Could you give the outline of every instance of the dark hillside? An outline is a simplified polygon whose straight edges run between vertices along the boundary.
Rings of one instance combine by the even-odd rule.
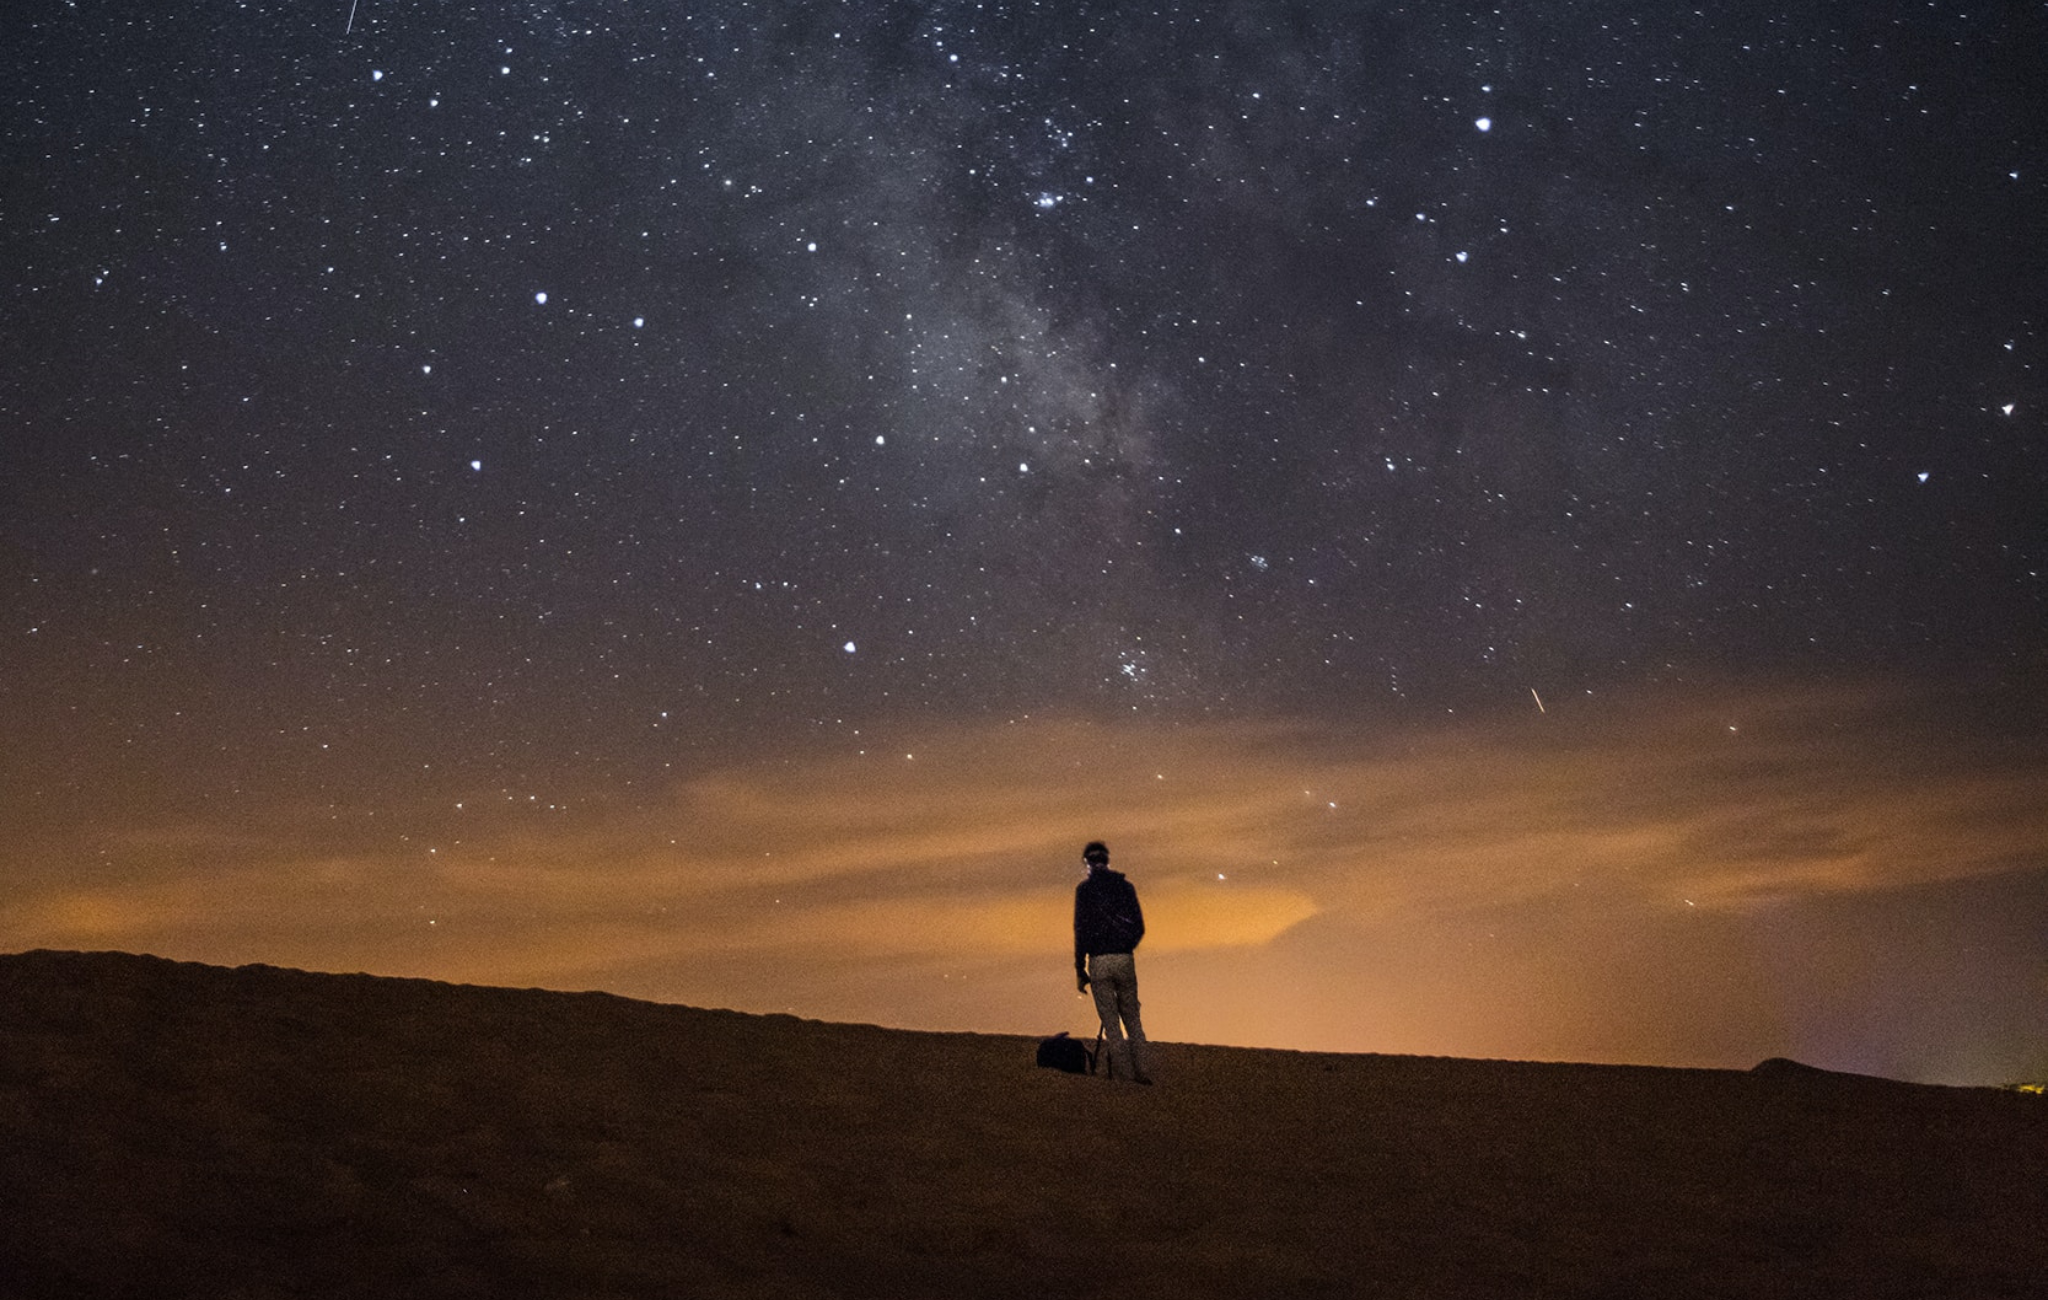
[[[124,955],[40,952],[0,957],[0,1292],[10,1297],[527,1296],[1510,1296],[2048,1296],[2048,1103],[2021,1094],[1910,1085],[1781,1067],[1752,1073],[1291,1053],[1164,1044],[1152,1090],[1033,1069],[1028,1039],[883,1030],[567,994],[247,967],[231,970]]]

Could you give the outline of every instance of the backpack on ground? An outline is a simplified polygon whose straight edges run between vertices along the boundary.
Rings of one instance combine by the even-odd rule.
[[[1036,1063],[1039,1067],[1056,1069],[1073,1074],[1091,1074],[1095,1072],[1101,1038],[1098,1032],[1097,1046],[1092,1048],[1073,1038],[1064,1030],[1055,1035],[1041,1040],[1037,1048]]]

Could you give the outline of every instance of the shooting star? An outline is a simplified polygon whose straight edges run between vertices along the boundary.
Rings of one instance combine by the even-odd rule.
[[[353,21],[355,16],[359,0],[351,0],[351,7],[345,30],[345,35],[352,34]]]
[[[1531,693],[1536,703],[1540,713],[1548,714],[1539,695],[1534,687],[1530,687]]]

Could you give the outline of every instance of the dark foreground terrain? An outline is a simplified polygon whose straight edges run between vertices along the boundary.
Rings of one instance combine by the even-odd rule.
[[[1273,1052],[1163,1044],[1155,1089],[1035,1070],[1028,1039],[880,1030],[577,995],[247,967],[233,970],[124,955],[40,953],[0,957],[0,1293],[7,1297],[584,1296],[1445,1296],[2048,1296],[2048,1102],[2016,1093],[1916,1086],[1781,1066],[1752,1073]]]

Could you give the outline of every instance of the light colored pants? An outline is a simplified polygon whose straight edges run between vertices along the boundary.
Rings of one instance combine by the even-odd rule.
[[[1142,1028],[1134,959],[1130,953],[1091,955],[1088,959],[1090,986],[1103,1030],[1111,1076],[1127,1078],[1146,1078],[1146,1039]],[[1117,1067],[1121,1055],[1122,1068]]]

